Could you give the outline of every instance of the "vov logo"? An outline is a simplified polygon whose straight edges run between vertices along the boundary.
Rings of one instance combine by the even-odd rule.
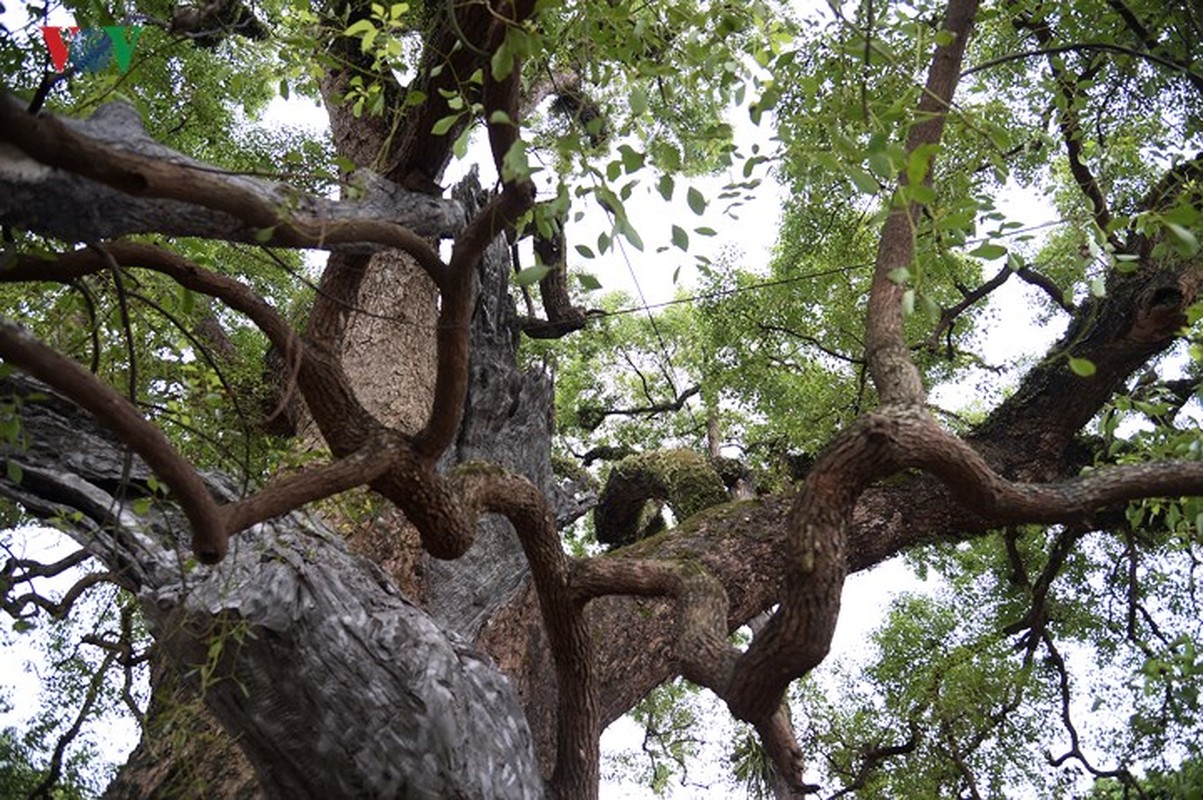
[[[65,71],[69,65],[77,71],[96,72],[104,70],[114,60],[122,73],[128,70],[134,48],[142,30],[142,26],[110,26],[82,29],[78,27],[43,26],[41,30],[55,70],[61,73]]]

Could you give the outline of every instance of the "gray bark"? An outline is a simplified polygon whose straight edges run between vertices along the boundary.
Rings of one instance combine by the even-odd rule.
[[[228,214],[178,200],[138,197],[41,163],[9,144],[0,142],[0,223],[71,242],[92,241],[150,232],[168,236],[192,236],[253,244],[261,241],[260,232]],[[404,225],[423,237],[449,237],[462,229],[466,221],[462,209],[452,201],[425,194],[407,191],[363,169],[350,178],[364,192],[358,201],[337,201],[301,194],[285,185],[243,175],[229,174],[226,181],[294,213],[329,221],[356,219],[389,222]],[[81,120],[59,117],[60,122],[96,142],[144,156],[212,172],[215,167],[190,158],[153,140],[145,131],[137,111],[122,101],[101,106],[91,118]],[[332,246],[336,250],[373,252],[384,248],[364,242]],[[0,102],[16,102],[10,97],[2,97]]]
[[[554,401],[551,378],[541,370],[523,370],[515,361],[520,326],[507,284],[512,262],[504,235],[496,238],[478,265],[478,289],[470,342],[469,389],[461,429],[453,450],[444,457],[446,465],[484,459],[525,476],[548,495],[554,484],[549,457]],[[508,602],[529,578],[529,569],[512,525],[500,516],[490,515],[481,521],[475,543],[464,556],[452,562],[431,559],[427,571],[426,605],[439,623],[471,640],[496,609]],[[453,190],[453,196],[471,218],[488,200],[474,171]]]
[[[239,739],[268,797],[524,798],[542,796],[542,784],[535,765],[530,732],[510,681],[489,661],[405,599],[373,563],[348,553],[341,539],[307,514],[295,513],[238,535],[225,562],[215,568],[197,567],[188,556],[186,527],[166,502],[139,516],[131,509],[134,499],[148,495],[149,470],[73,405],[27,380],[12,378],[2,390],[25,398],[18,404],[27,448],[6,447],[0,454],[23,470],[22,482],[0,481],[0,491],[40,517],[53,519],[122,578],[139,599],[156,640],[180,671],[191,674],[208,707]],[[211,488],[220,495],[233,495],[229,484],[214,475]]]

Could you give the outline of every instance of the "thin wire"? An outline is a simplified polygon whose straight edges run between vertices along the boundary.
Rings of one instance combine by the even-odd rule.
[[[871,266],[866,264],[822,270],[790,277],[761,282],[744,286],[718,290],[656,303],[629,307],[612,311],[597,310],[591,313],[590,318],[618,316],[657,309],[674,305],[714,299],[814,278],[847,272],[851,270]],[[649,313],[649,319],[655,319]]]
[[[785,278],[781,278],[732,288],[713,291],[651,304],[647,304],[636,280],[636,287],[644,304],[611,311],[601,310],[592,310],[589,315],[589,319],[617,316],[654,310],[674,305],[709,300],[786,284],[848,272],[852,270],[873,266],[867,262],[861,264],[815,271]],[[990,241],[997,238],[1010,237],[1054,226],[1066,224],[1069,220],[1048,221],[1027,227],[1004,232],[993,236],[985,236],[965,241],[965,246]],[[627,266],[635,280],[629,260]],[[654,326],[654,318],[649,314]],[[621,242],[616,242],[620,247]]]
[[[672,373],[675,369],[665,341],[658,326],[655,316],[651,311],[623,243],[620,238],[614,237],[614,242],[626,265],[640,300],[647,311],[647,317],[664,358],[664,363],[659,366],[674,396],[679,396]]]

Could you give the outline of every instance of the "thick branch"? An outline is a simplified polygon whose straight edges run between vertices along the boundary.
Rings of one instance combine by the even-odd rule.
[[[728,598],[722,582],[704,568],[675,562],[626,558],[606,559],[594,558],[575,563],[572,575],[572,586],[579,598],[590,599],[611,595],[623,595],[672,598],[675,602],[676,627],[673,654],[676,669],[687,679],[709,689],[721,698],[727,699],[740,651],[728,639]],[[789,720],[788,709],[784,704],[757,729],[780,773],[793,791],[802,794],[814,788],[803,783],[803,759]]]
[[[911,360],[902,329],[903,282],[898,278],[898,271],[909,268],[915,252],[915,236],[920,210],[918,203],[907,202],[892,209],[882,230],[870,295],[866,326],[866,355],[872,377],[882,403],[922,404],[924,393],[918,372]],[[952,41],[936,48],[917,112],[918,122],[910,129],[906,144],[907,155],[927,151],[924,184],[931,183],[935,148],[942,136],[946,115],[956,87],[964,53],[978,5],[977,0],[951,0],[943,28],[954,35]],[[900,187],[905,190],[909,180],[905,171],[900,178]]]
[[[175,449],[160,430],[143,418],[134,405],[88,371],[39,341],[23,328],[8,320],[0,320],[0,355],[4,360],[62,392],[91,413],[140,455],[170,489],[187,516],[193,532],[193,550],[203,563],[215,563],[225,556],[228,536],[225,515],[215,502],[198,473]]]
[[[513,226],[519,217],[529,209],[533,201],[534,186],[528,181],[507,184],[501,193],[481,209],[455,244],[449,264],[449,280],[443,291],[437,334],[438,361],[432,413],[426,427],[415,436],[415,446],[421,457],[434,461],[453,440],[459,427],[467,388],[469,354],[468,339],[474,296],[473,274],[477,263],[495,238]]]
[[[894,207],[883,228],[870,296],[866,327],[866,357],[886,416],[864,416],[826,448],[805,480],[788,521],[784,593],[778,610],[739,660],[728,705],[736,716],[761,727],[779,707],[789,682],[814,668],[826,656],[838,613],[845,570],[845,548],[856,500],[869,483],[898,469],[905,455],[891,440],[889,420],[912,409],[922,417],[923,388],[902,332],[902,288],[895,271],[909,267],[914,255],[914,232],[920,208],[916,202]],[[979,0],[951,0],[943,27],[953,35],[951,41],[936,48],[918,110],[919,121],[910,131],[905,148],[909,155],[929,149],[925,181],[931,181],[931,166],[957,82],[963,56]],[[899,182],[904,190],[908,179],[904,174]]]
[[[583,309],[572,305],[568,290],[565,233],[563,229],[564,220],[558,220],[551,236],[544,236],[537,231],[534,235],[534,252],[543,266],[549,270],[539,282],[540,294],[546,317],[543,321],[533,317],[522,320],[522,331],[532,338],[559,338],[584,327],[586,319]]]
[[[480,511],[493,511],[504,514],[514,526],[529,562],[547,634],[554,653],[558,683],[557,756],[550,787],[554,796],[568,800],[597,798],[599,775],[599,726],[592,636],[584,618],[584,602],[570,588],[567,558],[563,551],[553,517],[543,494],[525,478],[511,475],[495,467],[473,463],[457,466],[452,479],[474,525]]]
[[[467,2],[463,0],[449,0],[431,5],[434,19],[417,71],[419,78],[411,88],[422,91],[428,98],[440,97],[442,92],[464,95],[469,105],[480,99],[474,86],[462,80],[480,68],[488,76],[491,72],[491,57],[509,25],[520,25],[530,19],[536,9],[533,0],[519,0],[515,2]],[[475,120],[466,112],[447,130],[438,134],[433,133],[436,122],[447,113],[439,103],[427,102],[408,109],[406,118],[399,125],[400,134],[390,156],[391,166],[385,176],[401,185],[437,193],[437,183],[450,156],[452,145],[465,128]]]
[[[0,141],[10,142],[37,162],[139,197],[180,202],[225,214],[229,230],[249,229],[261,244],[292,247],[328,248],[334,245],[374,243],[407,251],[441,285],[446,270],[436,251],[419,233],[390,221],[352,216],[335,218],[315,212],[332,208],[328,202],[324,206],[279,187],[268,187],[195,162],[186,162],[167,149],[150,156],[79,133],[60,119],[27,115],[13,96],[4,94],[0,99]],[[1,219],[8,224],[21,224],[38,233],[53,233],[19,208],[4,208]],[[4,172],[19,175],[38,168],[9,149],[4,155]],[[67,207],[79,205],[79,187]],[[151,231],[163,232],[152,215]],[[111,113],[130,114],[129,108]],[[239,238],[224,234],[212,238]]]

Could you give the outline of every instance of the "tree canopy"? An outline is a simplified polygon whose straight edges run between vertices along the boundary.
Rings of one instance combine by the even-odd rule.
[[[1203,450],[1198,429],[1203,207],[1203,18],[1193,3],[1132,0],[779,3],[496,0],[397,3],[221,1],[33,4],[4,16],[0,105],[0,392],[7,521],[47,520],[81,548],[53,565],[11,554],[0,582],[16,635],[71,614],[81,596],[118,590],[89,632],[56,627],[73,712],[24,737],[4,731],[5,779],[33,797],[87,793],[72,743],[97,707],[125,702],[142,721],[143,741],[105,796],[598,797],[600,731],[631,710],[648,731],[649,779],[658,791],[691,759],[701,691],[740,725],[731,739],[732,779],[760,796],[1158,796],[1192,784],[1200,754],[1198,558],[1203,554]],[[896,597],[857,661],[815,678],[829,651],[846,577],[900,556],[937,588]],[[747,204],[776,182],[785,197],[774,255],[758,264],[736,246],[706,251],[703,241],[739,242]],[[606,291],[608,264],[633,270],[671,258],[694,278],[671,304]],[[263,117],[277,95],[324,107],[329,133],[286,128]],[[991,339],[1015,339],[1018,314],[1056,333],[1053,345],[997,361]],[[64,597],[39,594],[37,579],[86,569]],[[149,706],[128,688],[137,669],[151,673]],[[1048,215],[1033,225],[1014,218],[1023,203]]]

